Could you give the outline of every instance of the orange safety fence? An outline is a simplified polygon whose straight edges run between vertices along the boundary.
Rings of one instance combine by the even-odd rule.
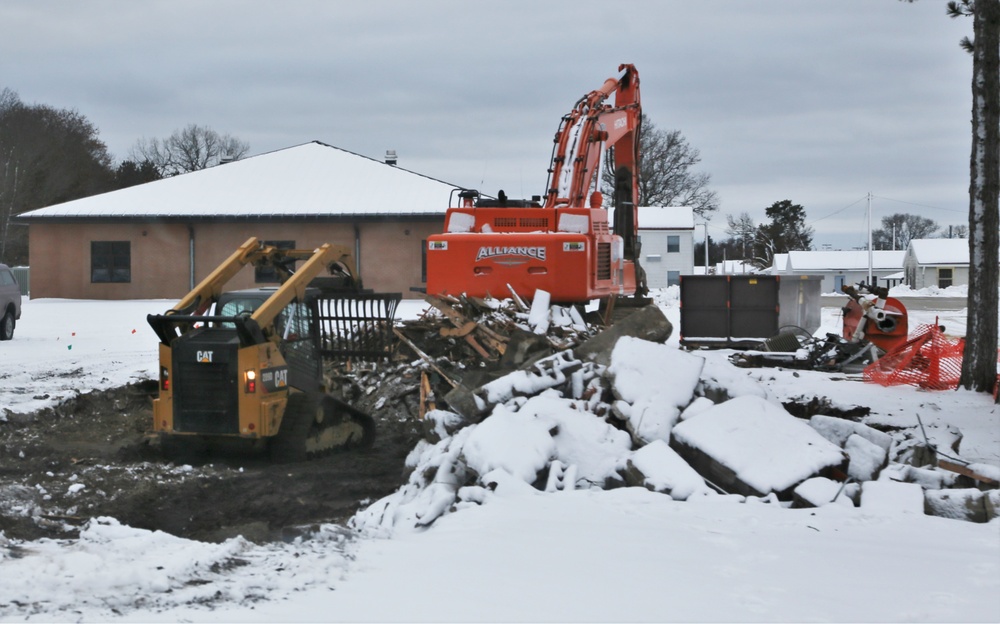
[[[866,367],[863,372],[865,381],[886,386],[910,384],[925,389],[936,390],[955,389],[958,385],[961,373],[964,345],[964,339],[946,337],[938,325],[921,325],[907,341]]]

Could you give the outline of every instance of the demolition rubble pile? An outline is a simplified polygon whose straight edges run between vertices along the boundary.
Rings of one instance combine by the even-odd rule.
[[[419,405],[426,436],[407,457],[408,481],[394,493],[371,504],[351,520],[355,529],[378,532],[426,527],[448,512],[488,502],[492,497],[640,485],[680,501],[723,496],[739,501],[811,507],[833,504],[875,509],[891,507],[980,522],[997,517],[1000,506],[1000,467],[939,459],[935,448],[908,435],[894,436],[852,420],[822,415],[804,419],[793,416],[758,385],[736,382],[747,379],[709,366],[699,355],[665,344],[673,328],[656,305],[644,307],[608,328],[585,321],[575,310],[550,305],[543,295],[532,302],[428,298],[435,310],[396,328],[401,350],[417,357],[406,365],[421,371]]]

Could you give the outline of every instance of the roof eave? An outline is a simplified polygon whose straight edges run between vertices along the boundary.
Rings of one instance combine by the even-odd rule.
[[[211,223],[257,222],[268,223],[282,222],[319,223],[417,221],[436,221],[444,218],[445,212],[431,213],[331,214],[317,215],[310,214],[236,215],[56,215],[16,216],[13,221],[29,225],[47,223],[55,224],[72,223]]]

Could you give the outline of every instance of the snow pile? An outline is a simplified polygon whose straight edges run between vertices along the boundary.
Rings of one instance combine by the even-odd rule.
[[[24,546],[13,546],[0,534],[0,567],[3,571],[3,597],[0,601],[0,620],[14,614],[39,616],[47,620],[77,619],[82,608],[101,621],[137,608],[152,612],[166,611],[187,605],[205,607],[226,603],[250,605],[272,598],[274,594],[328,586],[331,579],[342,575],[350,560],[353,546],[346,532],[332,525],[321,527],[306,539],[300,537],[288,544],[255,545],[239,537],[217,544],[192,541],[161,532],[130,528],[109,517],[92,519],[72,542],[43,539]]]
[[[689,353],[670,343],[660,344],[625,335],[606,347],[608,354],[585,362],[568,349],[501,376],[470,392],[475,400],[475,418],[439,409],[428,415],[435,442],[423,440],[408,458],[409,479],[404,486],[354,515],[351,526],[365,533],[383,534],[426,528],[449,513],[509,498],[534,497],[569,490],[597,490],[636,485],[679,501],[726,496],[744,501],[759,500],[793,506],[862,506],[870,510],[921,509],[912,500],[913,488],[887,489],[876,484],[865,491],[860,484],[898,482],[923,488],[954,488],[956,482],[934,466],[919,467],[920,440],[895,440],[889,434],[859,422],[819,414],[807,421],[790,415],[766,383],[788,373],[773,369],[741,370],[718,358]],[[815,404],[850,411],[853,405],[810,394]],[[962,515],[948,510],[941,514],[955,518]],[[933,425],[926,429],[943,441]],[[957,440],[949,446],[957,452]]]
[[[633,484],[680,500],[729,493],[769,498],[776,492],[788,497],[793,486],[835,467],[844,467],[848,453],[775,403],[750,393],[717,403],[703,395],[706,386],[701,378],[705,359],[670,346],[625,336],[613,345],[609,365],[583,363],[567,350],[490,382],[475,392],[483,419],[472,423],[441,409],[429,414],[437,442],[422,441],[406,460],[411,472],[405,486],[356,514],[350,524],[361,531],[388,534],[397,528],[425,528],[447,513],[501,498],[540,495],[544,492],[581,489],[598,490]],[[726,375],[719,368],[711,379],[721,387],[738,387],[732,371]],[[716,478],[721,470],[729,477]],[[709,484],[702,475],[713,475]]]
[[[893,297],[956,297],[965,298],[968,294],[968,284],[956,285],[943,288],[935,286],[930,286],[919,289],[914,289],[910,286],[906,284],[900,284],[893,287],[889,290],[889,295]]]
[[[553,389],[530,398],[518,397],[494,408],[491,416],[480,423],[470,425],[432,445],[423,441],[408,457],[407,464],[413,470],[406,485],[357,514],[352,521],[354,527],[365,530],[384,530],[399,526],[423,527],[429,525],[446,512],[472,504],[480,504],[495,496],[518,495],[538,493],[540,489],[573,489],[584,484],[604,485],[605,481],[617,479],[617,470],[623,468],[632,444],[628,434],[587,412],[584,402],[565,398]]]

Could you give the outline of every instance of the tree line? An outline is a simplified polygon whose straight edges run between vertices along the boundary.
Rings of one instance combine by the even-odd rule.
[[[734,215],[726,215],[726,234],[730,237],[716,240],[709,236],[709,266],[727,260],[741,260],[759,269],[763,269],[772,266],[775,254],[793,251],[806,251],[812,249],[814,229],[807,225],[805,208],[786,199],[776,202],[764,211],[769,221],[758,225],[748,211]],[[872,250],[905,250],[911,240],[929,238],[968,238],[968,225],[940,226],[934,219],[907,213],[898,213],[881,218],[881,227],[872,230]],[[695,266],[704,265],[704,242],[695,244]]]
[[[0,262],[12,265],[28,264],[28,242],[27,227],[14,223],[14,217],[28,211],[212,166],[225,160],[243,158],[249,151],[249,144],[228,135],[222,135],[209,128],[193,124],[176,131],[166,139],[138,139],[125,159],[116,164],[105,143],[100,139],[98,129],[83,115],[75,110],[57,108],[42,104],[26,104],[12,89],[4,88],[0,90]]]

